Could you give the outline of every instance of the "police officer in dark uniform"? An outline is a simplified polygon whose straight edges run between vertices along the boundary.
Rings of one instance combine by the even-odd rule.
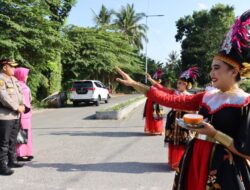
[[[23,113],[25,111],[25,107],[23,104],[23,99],[21,90],[19,86],[18,81],[14,76],[14,67],[18,65],[13,61],[9,59],[2,59],[0,62],[0,67],[2,70],[0,73],[0,175],[10,175],[15,172],[10,168],[16,168],[21,167],[24,165],[17,162],[16,155],[16,141],[18,132],[20,128],[20,113]]]

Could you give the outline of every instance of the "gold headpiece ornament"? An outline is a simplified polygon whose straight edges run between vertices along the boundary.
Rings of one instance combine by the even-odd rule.
[[[248,63],[244,62],[243,65],[244,66],[241,70],[240,72],[241,76],[246,78],[250,78],[250,63]]]
[[[236,62],[236,61],[229,57],[225,55],[220,54],[216,54],[218,55],[215,55],[214,59],[215,59],[225,62],[230,65],[237,69],[239,72],[241,68],[240,67],[239,63]]]

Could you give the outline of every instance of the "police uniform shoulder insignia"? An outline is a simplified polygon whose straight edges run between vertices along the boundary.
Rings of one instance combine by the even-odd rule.
[[[3,79],[0,79],[0,86],[4,86],[5,83]]]

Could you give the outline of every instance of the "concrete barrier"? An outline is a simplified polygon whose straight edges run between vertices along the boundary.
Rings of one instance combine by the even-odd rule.
[[[96,117],[96,119],[100,119],[105,120],[103,119],[117,120],[121,119],[126,118],[129,113],[142,104],[145,103],[146,99],[147,98],[142,98],[144,99],[141,99],[119,110],[111,111],[96,111],[95,119]]]

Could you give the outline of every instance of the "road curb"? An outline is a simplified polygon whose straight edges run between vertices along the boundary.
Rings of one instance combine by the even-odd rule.
[[[144,99],[141,99],[127,106],[122,109],[113,111],[104,111],[106,112],[100,111],[96,111],[95,118],[95,119],[106,120],[106,119],[113,120],[118,120],[123,119],[127,117],[129,113],[142,104],[145,103],[146,98],[142,98]]]

